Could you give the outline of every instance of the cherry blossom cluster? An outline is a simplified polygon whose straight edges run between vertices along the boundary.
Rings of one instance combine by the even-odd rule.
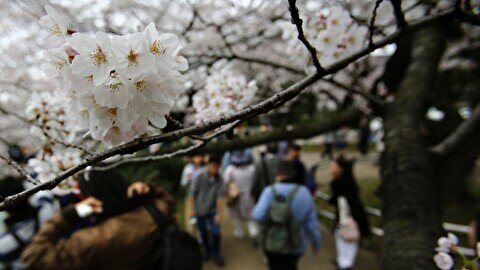
[[[258,89],[257,84],[255,80],[249,81],[241,74],[229,68],[225,68],[215,72],[206,79],[206,83],[204,88],[193,95],[193,107],[196,112],[196,121],[201,122],[219,116],[225,116],[234,112],[242,109],[249,105],[253,102],[256,93]]]
[[[47,15],[41,18],[40,25],[50,33],[47,42],[59,46],[45,54],[45,59],[50,65],[50,74],[58,79],[61,91],[69,106],[69,114],[76,116],[78,126],[89,131],[91,137],[108,145],[117,145],[149,132],[149,126],[162,129],[166,124],[165,115],[169,113],[182,87],[182,72],[188,69],[188,64],[185,58],[179,55],[181,47],[178,37],[170,33],[159,34],[154,24],[150,23],[143,31],[119,36],[98,32],[94,35],[83,33],[75,33],[68,28],[66,18],[51,7],[46,6]]]
[[[50,92],[34,92],[29,100],[26,109],[26,114],[30,122],[34,123],[31,129],[31,133],[39,135],[45,141],[52,137],[64,140],[70,142],[75,138],[76,132],[76,128],[74,120],[67,112],[68,108],[61,102],[62,100],[56,97]]]
[[[454,268],[455,264],[454,257],[457,257],[462,259],[461,261],[462,269],[477,269],[475,266],[477,258],[471,260],[466,257],[461,251],[458,247],[459,240],[457,236],[451,233],[450,233],[445,237],[440,237],[437,242],[438,246],[436,249],[437,253],[433,258],[436,265],[439,269],[444,270],[450,270]],[[480,243],[477,243],[477,257],[480,257]],[[458,255],[456,256],[452,256],[453,254]]]
[[[348,12],[340,6],[334,6],[334,7],[322,9],[320,12],[308,17],[304,26],[305,36],[313,46],[317,48],[317,55],[322,65],[327,66],[345,58],[364,47],[366,40],[368,31],[367,27],[354,23]],[[289,40],[289,49],[295,51],[304,50],[303,45],[296,39],[297,33],[294,26],[283,27],[283,39]]]

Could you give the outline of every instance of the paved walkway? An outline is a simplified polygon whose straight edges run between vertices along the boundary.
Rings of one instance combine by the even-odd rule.
[[[228,217],[223,221],[222,234],[222,251],[227,265],[222,269],[234,270],[262,270],[267,268],[263,262],[261,249],[253,247],[251,242],[247,240],[238,240],[232,236],[233,226],[231,221]],[[307,252],[300,260],[299,269],[301,270],[305,269],[326,270],[336,270],[332,263],[335,251],[333,239],[328,229],[324,228],[322,229],[323,245],[321,250],[315,258],[312,254]],[[379,269],[378,258],[373,254],[364,250],[360,250],[357,260],[357,265],[356,270],[375,270]],[[204,270],[208,270],[221,269],[215,266],[213,262],[209,262],[205,264]]]

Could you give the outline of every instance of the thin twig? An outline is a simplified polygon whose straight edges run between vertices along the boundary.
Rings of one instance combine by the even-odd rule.
[[[324,69],[321,65],[317,56],[317,52],[315,47],[311,45],[307,39],[306,39],[302,26],[303,21],[300,17],[298,8],[296,6],[296,0],[289,0],[289,9],[291,16],[291,22],[296,26],[298,33],[298,38],[304,45],[310,53],[312,58],[313,63],[317,70],[317,73],[320,73],[324,71]]]
[[[192,145],[186,148],[180,149],[171,153],[168,153],[160,155],[143,157],[130,158],[121,160],[107,166],[97,167],[93,167],[92,170],[100,171],[104,171],[112,169],[120,165],[127,163],[139,162],[156,161],[175,157],[179,155],[185,155],[190,153],[204,146],[213,139],[223,134],[227,133],[237,126],[240,122],[242,121],[238,120],[233,123],[229,124],[227,127],[223,128],[204,138],[204,140],[197,144]]]
[[[385,106],[386,103],[378,97],[368,93],[366,91],[362,91],[351,86],[348,86],[331,78],[327,79],[322,79],[322,81],[324,81],[343,89],[344,90],[350,93],[356,94],[361,96],[374,103],[377,105],[381,106]]]
[[[407,23],[405,19],[404,14],[402,10],[401,4],[401,0],[390,0],[394,9],[395,19],[396,17],[397,28],[401,28],[407,25]]]
[[[368,45],[369,47],[372,46],[373,42],[373,38],[374,34],[375,26],[374,26],[378,8],[383,1],[384,0],[376,0],[375,4],[369,24],[369,41]]]
[[[0,155],[0,159],[4,160],[7,164],[13,168],[20,174],[25,177],[27,181],[35,185],[39,184],[40,182],[32,177],[22,166],[13,160],[2,155]]]

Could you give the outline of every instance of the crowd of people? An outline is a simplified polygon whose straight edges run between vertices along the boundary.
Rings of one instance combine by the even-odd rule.
[[[300,156],[301,150],[299,145],[283,142],[279,144],[269,143],[255,160],[252,149],[239,149],[227,152],[223,156],[222,160],[217,156],[210,156],[206,165],[202,165],[205,158],[201,155],[191,156],[191,163],[187,164],[182,175],[182,182],[188,190],[187,220],[190,225],[195,223],[199,234],[199,239],[204,249],[204,261],[212,260],[221,268],[227,264],[221,253],[221,225],[225,214],[224,205],[228,207],[228,214],[233,223],[233,236],[240,240],[250,239],[253,247],[262,247],[269,269],[297,269],[298,260],[306,250],[309,242],[315,255],[321,247],[321,236],[314,197],[317,187],[313,172],[307,169]],[[352,269],[357,253],[359,240],[370,235],[367,217],[359,197],[359,190],[352,170],[353,162],[341,156],[332,161],[330,169],[333,179],[331,183],[332,197],[331,202],[337,209],[337,219],[333,231],[336,239],[337,255],[335,262],[337,268],[343,270]],[[191,175],[188,181],[183,181],[187,175]]]
[[[221,268],[229,264],[222,255],[222,222],[227,214],[233,223],[233,236],[240,240],[250,239],[253,248],[262,249],[268,269],[297,269],[298,260],[310,245],[314,255],[318,253],[322,242],[314,197],[317,188],[314,176],[301,159],[299,146],[293,143],[268,144],[256,159],[251,148],[233,150],[220,155],[194,155],[184,169],[180,181],[187,194],[185,202],[185,223],[180,226],[176,220],[174,198],[160,188],[140,181],[127,181],[115,170],[104,171],[88,170],[76,178],[77,189],[70,194],[59,197],[47,191],[38,193],[19,205],[10,208],[5,223],[7,230],[0,235],[0,263],[12,269],[202,269],[202,261],[211,260]],[[353,175],[352,162],[342,157],[332,160],[330,171],[333,178],[331,182],[332,196],[331,203],[337,208],[337,218],[333,231],[337,249],[335,263],[338,269],[353,269],[359,240],[370,235],[368,221],[359,197],[359,190]],[[26,189],[23,179],[11,177],[0,181],[0,196],[5,197]],[[12,154],[19,164],[29,159],[24,154],[16,157]]]

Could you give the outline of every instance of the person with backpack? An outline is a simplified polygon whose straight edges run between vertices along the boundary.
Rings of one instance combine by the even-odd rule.
[[[371,234],[370,228],[364,206],[359,196],[359,189],[353,174],[353,162],[341,156],[330,164],[330,172],[333,178],[330,184],[332,195],[330,203],[336,207],[336,214],[337,216],[334,231],[335,241],[337,253],[336,263],[339,270],[348,270],[353,268],[358,249],[358,243],[361,238],[369,237]]]
[[[278,165],[276,176],[276,183],[269,186],[263,191],[258,202],[253,211],[253,218],[262,224],[263,236],[262,243],[265,254],[268,260],[269,270],[295,270],[299,259],[306,249],[308,240],[311,241],[314,253],[319,250],[321,242],[321,236],[317,221],[317,213],[313,199],[309,191],[305,186],[297,184],[299,180],[295,179],[297,174],[294,162],[289,160],[281,160]]]
[[[189,246],[178,246],[179,242],[184,243],[188,233],[180,234],[173,225],[174,203],[173,198],[163,190],[141,182],[136,182],[130,185],[125,185],[121,176],[117,173],[91,171],[86,181],[80,180],[82,192],[90,196],[85,200],[65,208],[42,226],[37,234],[23,252],[22,261],[28,269],[143,269],[163,269],[167,270],[178,269],[202,269],[200,249],[194,238],[190,237]],[[93,220],[93,226],[75,230],[69,237],[64,237],[81,218],[87,218]],[[194,252],[196,243],[199,252]],[[189,250],[192,254],[184,255]],[[188,256],[189,260],[183,260]]]
[[[189,196],[189,202],[191,211],[190,217],[196,219],[196,224],[201,236],[202,242],[204,249],[204,260],[208,260],[213,257],[214,262],[220,267],[226,266],[220,251],[220,245],[221,241],[220,228],[223,216],[224,195],[225,191],[223,180],[220,173],[221,163],[221,158],[217,156],[210,156],[208,162],[207,166],[196,173],[190,187]]]

